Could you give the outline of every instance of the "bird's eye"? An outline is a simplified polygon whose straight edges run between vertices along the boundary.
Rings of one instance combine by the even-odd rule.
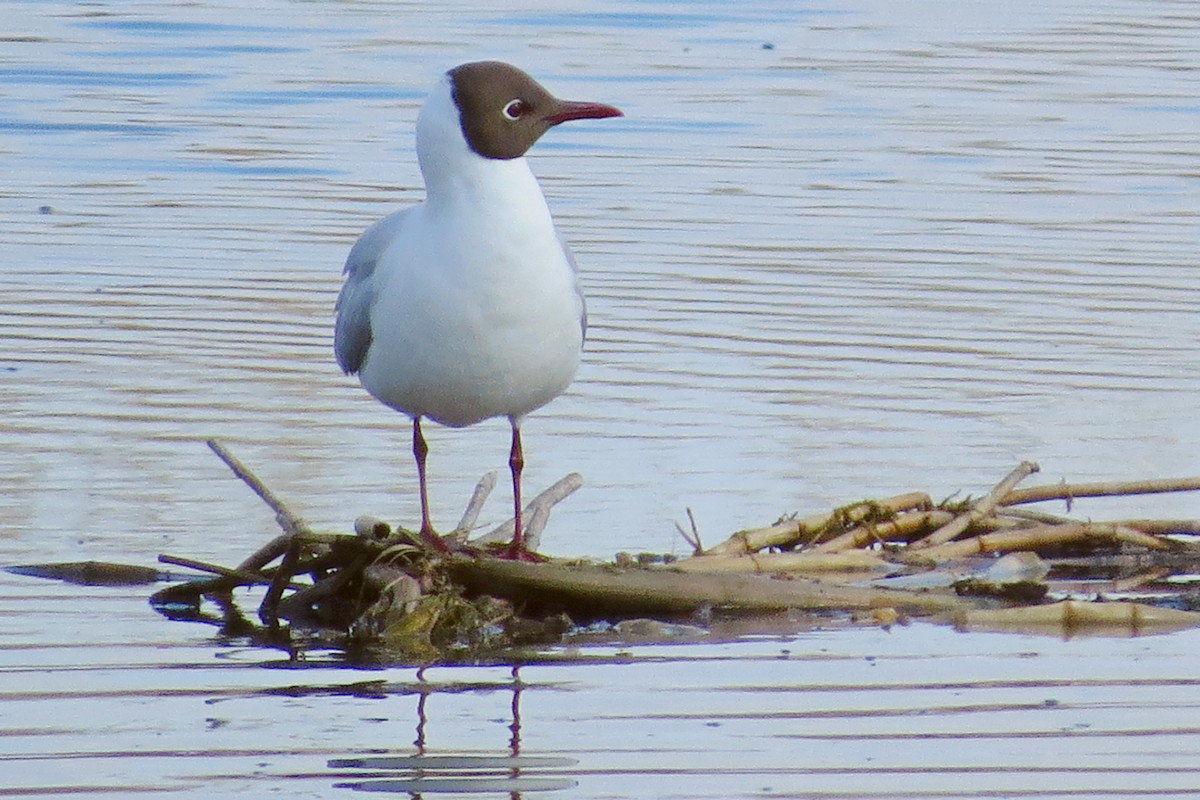
[[[512,120],[516,120],[528,113],[529,109],[529,105],[524,101],[520,99],[514,99],[507,103],[503,108],[502,112],[507,119]]]

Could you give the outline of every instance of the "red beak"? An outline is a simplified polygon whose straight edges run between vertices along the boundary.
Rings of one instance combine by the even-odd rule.
[[[580,119],[596,119],[623,116],[622,112],[616,108],[605,104],[589,102],[560,101],[553,112],[544,117],[544,121],[551,125],[555,125],[568,121]]]

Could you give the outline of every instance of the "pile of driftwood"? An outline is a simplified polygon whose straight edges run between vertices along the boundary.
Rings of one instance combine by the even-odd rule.
[[[478,538],[470,535],[495,476],[482,480],[460,524],[447,537],[452,554],[434,553],[413,533],[372,518],[357,519],[353,535],[314,532],[222,445],[208,444],[275,512],[283,532],[232,569],[166,555],[160,561],[209,573],[209,577],[171,586],[153,595],[154,606],[174,616],[196,618],[206,597],[223,611],[219,620],[231,633],[252,633],[296,647],[301,632],[386,658],[428,660],[482,657],[522,643],[554,641],[578,622],[646,617],[700,619],[713,612],[853,611],[884,625],[912,615],[932,615],[970,628],[1047,625],[1067,630],[1093,624],[1115,625],[1132,632],[1200,624],[1200,612],[1138,603],[1044,602],[1050,570],[1123,578],[1110,588],[1126,591],[1197,569],[1200,550],[1191,538],[1200,531],[1196,520],[1133,520],[1086,522],[1022,508],[1027,503],[1058,499],[1069,503],[1080,497],[1199,490],[1200,478],[1015,488],[1039,467],[1026,461],[980,499],[937,503],[921,492],[855,503],[818,515],[784,519],[764,528],[741,531],[706,549],[694,531],[679,530],[695,552],[683,559],[619,556],[614,564],[595,564],[554,560],[536,563],[510,561],[493,555],[512,532],[512,522]],[[535,499],[526,513],[529,542],[535,547],[551,507],[581,484],[572,474]],[[261,586],[257,625],[242,616],[232,591],[246,586]],[[1175,590],[1175,606],[1192,602]]]

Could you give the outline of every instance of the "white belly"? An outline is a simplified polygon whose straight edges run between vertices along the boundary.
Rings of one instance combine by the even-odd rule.
[[[445,236],[444,227],[430,226],[426,217],[420,217],[382,254],[376,267],[377,297],[371,311],[371,344],[360,375],[364,387],[382,402],[411,416],[425,416],[448,426],[465,426],[496,415],[518,419],[564,392],[576,373],[582,344],[582,301],[577,292],[575,275],[552,228],[531,234],[509,225],[495,231],[477,230],[474,236]]]

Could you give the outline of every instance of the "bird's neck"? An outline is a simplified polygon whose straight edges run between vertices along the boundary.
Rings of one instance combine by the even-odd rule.
[[[462,213],[472,208],[485,209],[494,214],[516,206],[526,213],[544,214],[548,222],[549,216],[541,190],[525,158],[503,159],[486,158],[471,150],[462,133],[457,107],[454,103],[448,82],[444,79],[431,94],[420,112],[416,128],[418,161],[426,186],[426,202],[432,212]]]
[[[487,159],[468,151],[467,157],[454,163],[438,162],[430,165],[422,158],[422,171],[426,185],[426,203],[433,211],[463,211],[473,208],[483,209],[491,213],[502,213],[517,206],[525,212],[545,210],[546,202],[538,183],[524,158],[501,160]],[[548,219],[548,208],[545,212]]]

